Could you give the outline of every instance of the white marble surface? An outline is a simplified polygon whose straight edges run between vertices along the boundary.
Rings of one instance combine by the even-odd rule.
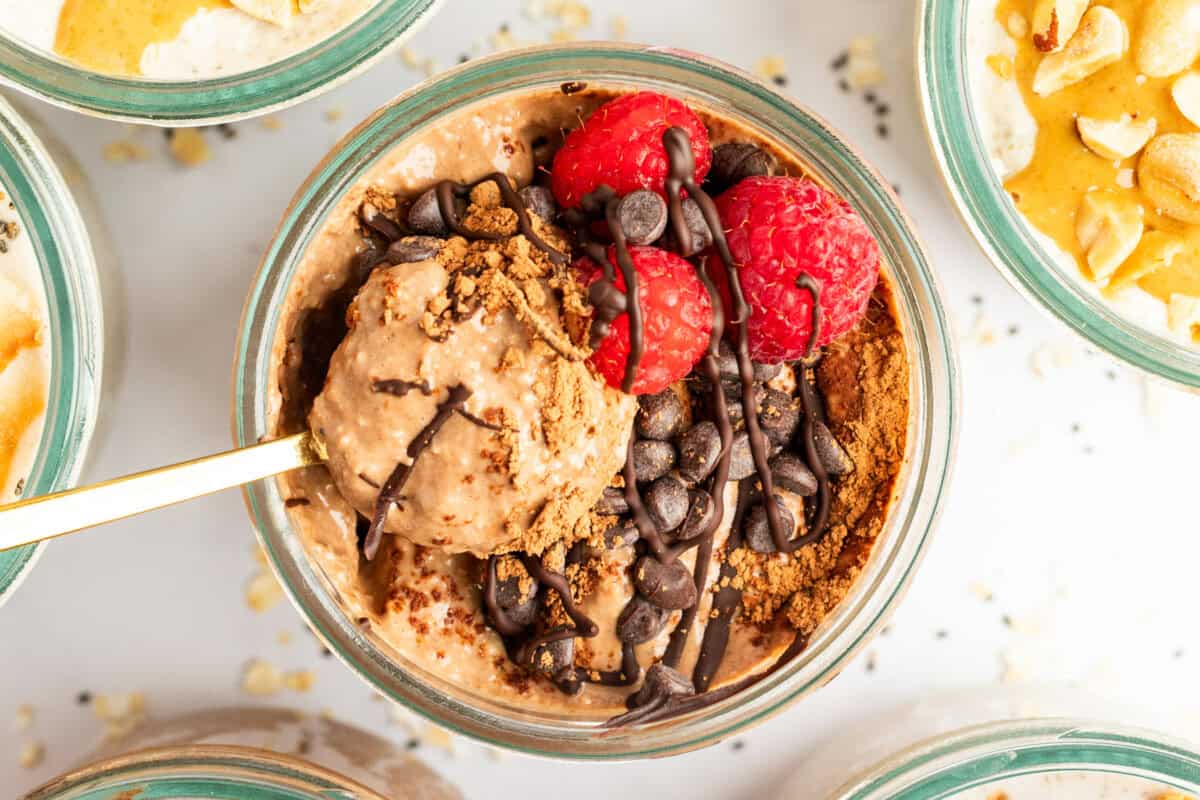
[[[844,0],[832,7],[811,1],[742,0],[738,3],[616,0],[597,4],[591,36],[605,37],[612,14],[627,16],[630,38],[702,51],[749,68],[769,53],[786,59],[792,93],[843,129],[895,184],[927,241],[959,329],[965,413],[953,490],[934,547],[891,627],[826,689],[736,741],[668,761],[617,765],[559,765],[491,755],[470,742],[421,750],[473,798],[569,794],[581,800],[625,795],[735,799],[772,796],[772,786],[805,763],[804,753],[854,721],[943,690],[1027,680],[1077,682],[1173,717],[1173,733],[1186,736],[1200,716],[1194,677],[1200,652],[1194,585],[1200,542],[1197,506],[1200,399],[1146,386],[1138,376],[1086,351],[1007,288],[957,222],[928,155],[912,79],[912,7],[906,0]],[[77,761],[96,741],[102,728],[76,694],[144,691],[153,714],[250,701],[240,690],[243,664],[259,656],[285,669],[314,669],[317,681],[311,693],[283,693],[269,701],[332,713],[405,741],[409,735],[346,669],[321,655],[290,606],[252,614],[242,595],[255,567],[251,532],[239,494],[231,492],[55,544],[0,616],[0,782],[9,797]],[[97,479],[221,449],[229,444],[229,367],[242,301],[262,249],[288,199],[314,162],[357,120],[420,77],[393,56],[365,76],[314,102],[280,115],[279,131],[244,122],[231,142],[209,132],[214,158],[198,170],[182,169],[165,157],[162,135],[38,108],[85,165],[115,236],[125,279],[126,371],[104,416],[112,435],[96,452],[87,477]],[[415,39],[413,51],[450,64],[508,20],[518,38],[543,41],[553,26],[522,19],[520,0],[449,0],[446,10]],[[877,93],[891,105],[886,140],[876,133],[877,118],[860,95],[840,91],[828,64],[852,37],[878,36],[888,81]],[[105,144],[134,135],[153,155],[144,163],[114,164],[102,158]],[[44,742],[47,759],[35,770],[18,767],[18,752],[26,741]],[[33,728],[19,732],[13,721],[22,703],[36,709]]]

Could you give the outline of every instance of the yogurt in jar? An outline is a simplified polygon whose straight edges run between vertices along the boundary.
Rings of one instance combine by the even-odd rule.
[[[0,31],[37,48],[51,52],[86,69],[106,74],[139,76],[171,80],[207,79],[241,73],[272,64],[309,48],[337,33],[375,5],[380,0],[111,0],[102,3],[91,0],[0,0]]]
[[[17,210],[6,194],[0,204],[0,504],[14,501],[22,494],[26,478],[35,458],[43,427],[50,371],[47,322],[48,316],[42,280],[34,249],[20,222]]]
[[[955,800],[1195,800],[1190,796],[1173,790],[1162,783],[1134,776],[1094,771],[1058,771],[1021,776],[975,788],[950,796]]]
[[[1184,133],[1200,151],[1196,126],[1177,109],[1171,95],[1176,75],[1146,77],[1138,56],[1146,34],[1140,22],[1148,4],[1142,0],[1121,0],[1085,15],[1072,42],[1069,29],[1053,52],[1043,52],[1030,4],[1013,0],[969,0],[967,12],[968,75],[974,116],[996,175],[1003,182],[1034,239],[1053,261],[1057,271],[1085,292],[1098,297],[1132,323],[1182,345],[1200,349],[1200,227],[1167,207],[1143,183],[1143,155],[1156,149],[1157,138]],[[1146,137],[1125,151],[1113,152],[1082,132],[1104,127],[1106,135],[1148,125]],[[1107,25],[1114,39],[1123,34],[1125,45],[1102,57],[1083,51],[1081,42]],[[1067,70],[1061,64],[1093,57],[1096,68]]]

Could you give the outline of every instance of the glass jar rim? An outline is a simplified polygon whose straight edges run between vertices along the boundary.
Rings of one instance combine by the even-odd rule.
[[[25,236],[30,237],[41,274],[48,313],[51,372],[41,439],[22,494],[29,497],[64,490],[75,483],[83,466],[98,412],[104,360],[104,322],[98,270],[87,228],[66,180],[39,138],[11,104],[0,97],[0,180],[15,206]],[[45,547],[44,543],[0,554],[0,603],[10,597]]]
[[[203,797],[218,800],[330,800],[335,797],[357,800],[386,800],[380,794],[342,775],[302,760],[260,749],[222,745],[192,745],[183,747],[149,748],[82,767],[53,780],[25,796],[25,800],[109,800],[122,790],[137,789],[137,797],[143,800],[173,800],[180,797]]]
[[[907,584],[925,549],[946,484],[957,428],[957,372],[952,339],[935,280],[909,223],[886,182],[822,121],[741,71],[697,55],[667,49],[599,42],[538,47],[469,62],[400,96],[353,131],[321,163],[295,197],[268,252],[247,301],[235,360],[234,441],[248,443],[268,434],[265,395],[280,304],[306,246],[346,190],[399,139],[469,105],[512,92],[554,86],[568,80],[670,90],[743,119],[800,153],[820,176],[857,207],[880,237],[897,295],[910,321],[906,335],[914,377],[914,410],[905,488],[888,520],[888,538],[858,583],[873,590],[856,589],[834,616],[828,629],[795,662],[736,696],[739,719],[730,722],[726,703],[687,719],[693,731],[643,742],[615,732],[588,736],[589,726],[520,724],[480,711],[434,690],[395,665],[356,626],[348,624],[294,535],[273,482],[246,487],[248,505],[269,559],[294,602],[338,657],[384,694],[464,735],[526,753],[583,759],[602,759],[659,756],[701,747],[779,711],[791,701],[829,680],[880,625]]]
[[[1017,211],[992,166],[977,120],[969,80],[967,36],[968,10],[975,0],[921,0],[917,14],[916,66],[925,127],[939,171],[959,215],[988,258],[1021,294],[1094,346],[1142,371],[1188,387],[1200,388],[1200,352],[1171,341],[1132,322],[1085,289],[1074,277],[1065,274]]]
[[[929,800],[954,797],[957,793],[1025,775],[1064,772],[1106,772],[1139,777],[1190,792],[1200,791],[1200,756],[1187,745],[1157,733],[1135,728],[1064,718],[1001,721],[972,726],[913,745],[852,780],[832,795],[837,800]]]
[[[248,72],[200,80],[155,80],[101,74],[75,66],[60,57],[0,33],[0,81],[51,104],[94,116],[130,122],[168,126],[227,123],[278,110],[328,90],[365,70],[433,15],[444,0],[384,0],[332,36],[292,56]]]

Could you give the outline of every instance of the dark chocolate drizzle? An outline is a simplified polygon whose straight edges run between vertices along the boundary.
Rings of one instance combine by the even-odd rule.
[[[621,389],[628,394],[632,393],[638,368],[645,349],[643,316],[638,290],[638,278],[617,213],[619,199],[610,187],[602,185],[582,199],[579,209],[573,209],[565,215],[566,222],[574,229],[580,247],[586,255],[601,267],[602,275],[589,289],[589,298],[596,304],[589,337],[593,347],[608,333],[611,323],[622,313],[628,314],[630,347]],[[686,543],[675,551],[669,548],[647,512],[637,484],[633,455],[635,437],[631,432],[622,473],[624,484],[624,495],[640,537],[661,561],[672,561],[696,542]],[[595,240],[588,229],[595,218],[604,218],[614,242],[612,252],[627,288],[623,292],[615,283],[616,273],[608,250]]]
[[[694,666],[692,680],[697,692],[705,693],[722,660],[727,646],[733,616],[741,602],[742,592],[731,584],[737,570],[726,560],[721,566],[718,579],[719,588],[714,598],[711,618],[705,629],[697,661]],[[748,478],[739,483],[738,502],[726,548],[729,554],[740,547],[742,523],[750,505],[752,480]]]
[[[599,634],[599,628],[575,602],[569,582],[563,574],[547,569],[539,558],[521,553],[520,558],[528,573],[542,585],[550,587],[559,594],[565,612],[575,626],[576,635],[589,639]]]
[[[363,544],[363,556],[369,561],[374,559],[382,542],[383,530],[390,508],[399,501],[401,492],[420,456],[428,447],[449,418],[463,407],[472,394],[471,390],[460,384],[450,388],[448,398],[439,405],[434,417],[410,443],[406,452],[410,463],[399,463],[381,488],[376,503],[372,520]]]
[[[534,231],[527,206],[503,173],[497,172],[486,176],[472,184],[465,184],[444,180],[435,185],[435,194],[441,215],[452,231],[466,238],[478,240],[496,240],[505,238],[507,234],[475,230],[465,227],[457,208],[456,199],[468,197],[474,188],[484,183],[495,182],[505,205],[516,213],[518,220],[518,229],[523,236],[547,255],[553,263],[560,265],[567,263],[567,257],[548,243]]]
[[[709,386],[710,413],[718,428],[721,450],[717,465],[708,487],[714,506],[712,517],[707,527],[697,539],[698,548],[693,573],[698,598],[703,597],[711,561],[715,533],[725,515],[725,492],[731,465],[733,431],[720,381],[719,362],[719,346],[725,332],[725,315],[720,295],[705,266],[695,270],[709,297],[713,312],[712,328],[708,348],[701,365]],[[691,233],[682,208],[681,191],[685,190],[697,203],[712,202],[695,183],[695,159],[688,134],[680,128],[670,128],[664,135],[664,147],[668,156],[669,170],[664,185],[667,193],[669,218],[677,245],[683,253],[691,251]],[[681,618],[670,638],[663,660],[665,666],[677,667],[682,657],[699,609],[699,600],[681,614]]]
[[[790,543],[794,550],[819,540],[828,524],[831,490],[829,475],[817,451],[815,433],[815,426],[818,416],[818,404],[813,387],[805,374],[808,362],[816,350],[822,326],[821,287],[811,275],[801,272],[796,281],[797,287],[808,291],[812,299],[812,312],[811,335],[802,361],[798,366],[797,385],[799,390],[803,413],[802,440],[805,460],[818,483],[818,487],[815,504],[806,504],[806,533]]]
[[[376,393],[384,393],[399,397],[404,397],[412,391],[417,390],[427,397],[433,395],[433,389],[427,381],[411,381],[400,379],[387,379],[383,380],[373,380],[372,385],[372,391]]]
[[[820,539],[828,522],[830,488],[828,475],[816,453],[814,426],[817,416],[817,402],[801,362],[797,378],[804,414],[804,455],[818,481],[817,504],[806,508],[808,533],[793,540],[772,498],[775,491],[769,465],[769,443],[760,426],[754,400],[753,366],[749,353],[747,322],[750,312],[716,206],[694,180],[694,157],[688,133],[680,128],[671,128],[663,135],[670,168],[665,185],[674,239],[686,253],[692,238],[682,212],[681,188],[696,202],[713,236],[713,246],[726,268],[732,303],[732,323],[736,329],[735,351],[742,391],[743,416],[771,534],[778,551],[789,553]],[[733,618],[742,600],[742,593],[731,584],[737,572],[727,559],[721,566],[710,619],[705,629],[692,678],[697,695],[685,698],[659,696],[608,723],[611,728],[656,721],[703,708],[741,691],[782,666],[804,647],[805,639],[799,635],[769,671],[712,692],[707,690],[727,651]],[[715,530],[723,517],[724,486],[728,479],[732,432],[721,387],[716,351],[725,329],[721,303],[706,269],[696,271],[714,303],[714,332],[702,366],[710,387],[710,401],[721,436],[722,456],[708,490],[718,506],[709,529],[699,540],[700,547],[694,573],[699,598],[706,584]],[[698,611],[699,600],[681,616],[662,661],[669,667],[678,666]],[[801,273],[796,285],[812,295],[812,325],[804,362],[815,352],[821,331],[820,285],[809,274]],[[739,488],[737,508],[726,547],[727,554],[742,546],[741,529],[754,487],[752,479],[746,479]]]
[[[457,409],[456,412],[459,416],[477,426],[495,432],[504,432],[503,426],[489,422],[474,414],[463,409]]]
[[[704,709],[738,694],[770,676],[788,664],[792,659],[806,648],[808,642],[807,637],[797,633],[793,640],[767,670],[759,674],[749,676],[715,690],[702,692],[697,686],[697,694],[685,697],[663,698],[653,703],[608,720],[605,727],[616,729],[636,724],[650,724]]]

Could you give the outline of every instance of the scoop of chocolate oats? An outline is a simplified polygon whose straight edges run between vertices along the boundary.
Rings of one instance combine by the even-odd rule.
[[[508,239],[474,246],[461,239],[449,241],[435,259],[377,268],[355,298],[347,314],[349,331],[332,358],[325,387],[314,403],[309,422],[328,447],[330,472],[342,496],[366,519],[380,520],[381,530],[422,545],[479,555],[518,550],[539,553],[587,515],[622,464],[637,403],[595,378],[565,330],[551,263],[531,254],[526,240]],[[420,439],[442,411],[435,433]],[[394,494],[382,497],[391,480]],[[400,470],[403,484],[392,478]]]

